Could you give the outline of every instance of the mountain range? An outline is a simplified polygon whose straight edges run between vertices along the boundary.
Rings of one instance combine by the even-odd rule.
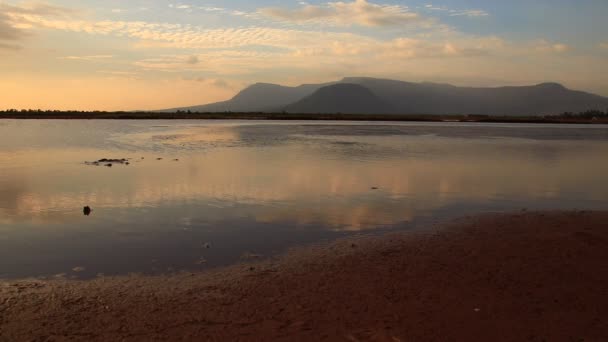
[[[608,98],[580,91],[571,90],[557,83],[545,83],[529,86],[514,86],[489,88],[475,87],[460,87],[447,84],[429,83],[418,83],[363,77],[349,77],[336,82],[320,84],[308,84],[292,87],[263,83],[258,83],[244,89],[230,100],[206,105],[169,109],[162,112],[182,111],[203,112],[281,112],[306,114],[311,113],[378,114],[428,114],[435,115],[468,114],[510,116],[530,116],[560,114],[566,112],[579,112],[592,109],[601,110],[608,110]]]

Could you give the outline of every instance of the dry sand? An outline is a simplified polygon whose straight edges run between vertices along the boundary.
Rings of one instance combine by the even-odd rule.
[[[403,233],[338,241],[328,246],[299,249],[277,260],[202,273],[152,277],[137,276],[99,279],[92,281],[25,281],[0,284],[0,341],[54,341],[73,340],[96,341],[205,341],[315,341],[319,340],[352,341],[608,341],[608,212],[553,212],[491,215],[463,219],[423,233]]]

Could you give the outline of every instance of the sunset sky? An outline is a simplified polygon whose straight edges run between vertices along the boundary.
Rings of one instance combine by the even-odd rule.
[[[412,81],[428,81],[477,86],[516,85],[555,81],[570,87],[608,96],[608,1],[604,0],[509,0],[446,0],[438,2],[419,1],[361,0],[340,2],[256,0],[217,1],[201,0],[167,1],[153,0],[116,1],[53,0],[46,2],[0,1],[0,109],[17,108],[108,110],[158,109],[200,104],[228,99],[244,87],[258,81],[291,85],[332,81],[348,76],[370,76]]]

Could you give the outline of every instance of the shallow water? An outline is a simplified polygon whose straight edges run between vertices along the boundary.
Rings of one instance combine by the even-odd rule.
[[[0,120],[0,278],[45,277],[89,278],[99,274],[160,273],[183,270],[200,270],[262,256],[271,256],[293,246],[329,240],[343,236],[419,227],[438,220],[480,212],[543,209],[605,209],[608,201],[608,126],[429,123],[174,121],[32,121]],[[130,158],[130,165],[92,166],[84,163],[104,158]],[[91,216],[82,215],[85,204],[94,208]]]

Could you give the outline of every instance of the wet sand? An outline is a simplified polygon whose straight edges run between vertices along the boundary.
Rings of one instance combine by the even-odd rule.
[[[98,279],[91,281],[16,281],[0,283],[0,341],[52,341],[75,340],[98,341],[204,341],[314,341],[318,340],[345,341],[608,341],[608,212],[560,212],[522,213],[465,218],[420,232],[342,240],[329,245],[297,249],[278,259],[197,274],[188,273],[154,277],[136,276]]]

